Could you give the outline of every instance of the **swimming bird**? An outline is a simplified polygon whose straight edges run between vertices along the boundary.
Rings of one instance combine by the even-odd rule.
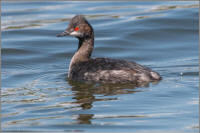
[[[102,58],[91,58],[91,56],[94,46],[94,31],[91,25],[90,24],[83,15],[76,15],[71,19],[67,28],[65,31],[57,35],[57,37],[67,36],[66,35],[75,37],[79,40],[78,47],[77,51],[75,53],[72,58],[69,66],[68,77],[69,80],[74,81],[88,83],[131,83],[135,84],[148,83],[153,81],[157,81],[161,80],[161,76],[156,72],[145,66],[143,66],[134,62],[130,62],[125,60],[118,59]]]

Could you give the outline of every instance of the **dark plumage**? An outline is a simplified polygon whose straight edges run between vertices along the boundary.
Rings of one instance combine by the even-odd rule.
[[[90,58],[91,55],[93,50],[94,40],[94,34],[92,26],[89,23],[82,15],[75,15],[77,16],[73,17],[69,24],[68,28],[62,33],[56,36],[59,36],[57,37],[68,35],[75,36],[79,41],[78,49],[77,51],[74,55],[70,63],[68,77],[70,80],[74,81],[90,83],[97,83],[95,82],[104,83],[132,83],[136,84],[141,83],[147,83],[153,81],[157,81],[161,79],[161,77],[157,72],[153,71],[149,68],[138,64],[134,62],[129,62],[125,60],[112,59],[106,58],[95,58],[97,59]]]

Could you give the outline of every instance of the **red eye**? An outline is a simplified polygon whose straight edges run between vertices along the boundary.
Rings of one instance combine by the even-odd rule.
[[[80,29],[77,27],[76,26],[74,30],[77,31]]]

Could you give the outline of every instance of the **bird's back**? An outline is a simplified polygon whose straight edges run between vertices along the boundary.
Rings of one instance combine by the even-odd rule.
[[[71,75],[70,79],[74,81],[85,82],[91,82],[110,83],[136,83],[148,82],[158,80],[162,79],[161,78],[159,74],[153,71],[149,68],[144,66],[142,66],[134,62],[129,62],[125,60],[114,59],[104,58],[96,58],[94,59],[90,59],[89,61],[79,62],[75,64],[72,66]]]

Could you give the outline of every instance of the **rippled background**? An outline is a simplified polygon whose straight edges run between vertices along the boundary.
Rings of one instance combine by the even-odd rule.
[[[2,94],[1,98],[2,108],[2,127],[4,131],[51,131],[110,132],[126,132],[172,132],[189,133],[198,132],[199,128],[198,123],[198,89],[199,85],[198,70],[198,2],[80,2],[2,2],[2,67]],[[56,35],[64,30],[67,26],[69,21],[76,14],[84,14],[93,27],[95,32],[95,47],[92,57],[106,57],[124,59],[137,62],[150,67],[162,75],[163,80],[157,84],[149,84],[149,86],[135,88],[130,85],[121,86],[70,84],[66,79],[70,60],[77,48],[78,41],[72,37],[57,38]]]

